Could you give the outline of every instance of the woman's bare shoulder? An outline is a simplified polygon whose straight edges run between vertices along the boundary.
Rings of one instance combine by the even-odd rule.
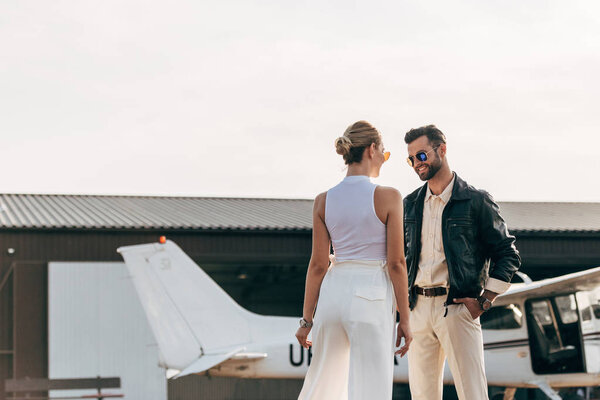
[[[317,195],[314,200],[314,209],[320,211],[324,211],[325,207],[327,192],[324,192]]]
[[[393,201],[396,200],[401,200],[402,198],[401,194],[399,190],[393,187],[385,186],[377,186],[376,191],[377,194],[382,197],[382,199]]]
[[[326,200],[327,192],[322,192],[317,195],[314,200],[315,204],[317,204],[325,201]]]

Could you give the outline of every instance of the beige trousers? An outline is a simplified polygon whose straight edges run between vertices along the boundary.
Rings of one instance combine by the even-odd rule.
[[[487,383],[484,366],[482,333],[479,318],[473,320],[465,304],[450,305],[444,318],[446,296],[428,297],[419,295],[416,307],[411,311],[410,322],[413,335],[413,341],[408,352],[409,368],[409,381],[412,400],[442,400],[444,362],[447,357],[459,399],[464,400],[488,400]]]
[[[305,400],[390,400],[392,396],[394,352],[395,303],[393,289],[384,261],[345,261],[333,263],[322,282],[312,332],[313,346],[311,363],[298,399]]]

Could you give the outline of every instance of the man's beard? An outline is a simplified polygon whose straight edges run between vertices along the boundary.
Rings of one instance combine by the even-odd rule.
[[[427,173],[423,176],[419,174],[419,178],[423,181],[427,181],[434,177],[441,168],[442,165],[438,158],[438,163],[434,164],[431,164],[427,166]]]

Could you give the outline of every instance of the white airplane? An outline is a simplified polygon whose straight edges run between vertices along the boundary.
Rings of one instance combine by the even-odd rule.
[[[172,241],[164,242],[122,247],[118,249],[125,261],[159,347],[161,364],[167,371],[167,377],[174,378],[192,374],[249,378],[303,378],[311,361],[312,352],[299,346],[294,335],[300,318],[258,315],[242,308]],[[486,369],[489,385],[507,387],[503,399],[512,399],[517,388],[540,388],[550,399],[561,399],[554,388],[600,386],[600,267],[546,280],[513,284],[510,290],[497,298],[492,309],[482,316]],[[407,360],[396,356],[394,370],[394,382],[408,382]],[[446,366],[445,383],[452,384],[452,376]]]

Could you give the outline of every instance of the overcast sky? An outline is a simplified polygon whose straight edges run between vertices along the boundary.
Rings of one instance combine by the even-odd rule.
[[[376,182],[397,187],[406,195],[422,183],[407,165],[403,134],[411,128],[434,123],[447,135],[450,166],[469,182],[491,192],[498,201],[600,201],[600,106],[600,4],[596,1],[350,1],[85,1],[3,0],[0,4],[0,104],[1,170],[0,193],[73,193],[311,198],[338,182],[346,173],[332,142],[353,122],[364,118],[378,127],[392,155]]]

